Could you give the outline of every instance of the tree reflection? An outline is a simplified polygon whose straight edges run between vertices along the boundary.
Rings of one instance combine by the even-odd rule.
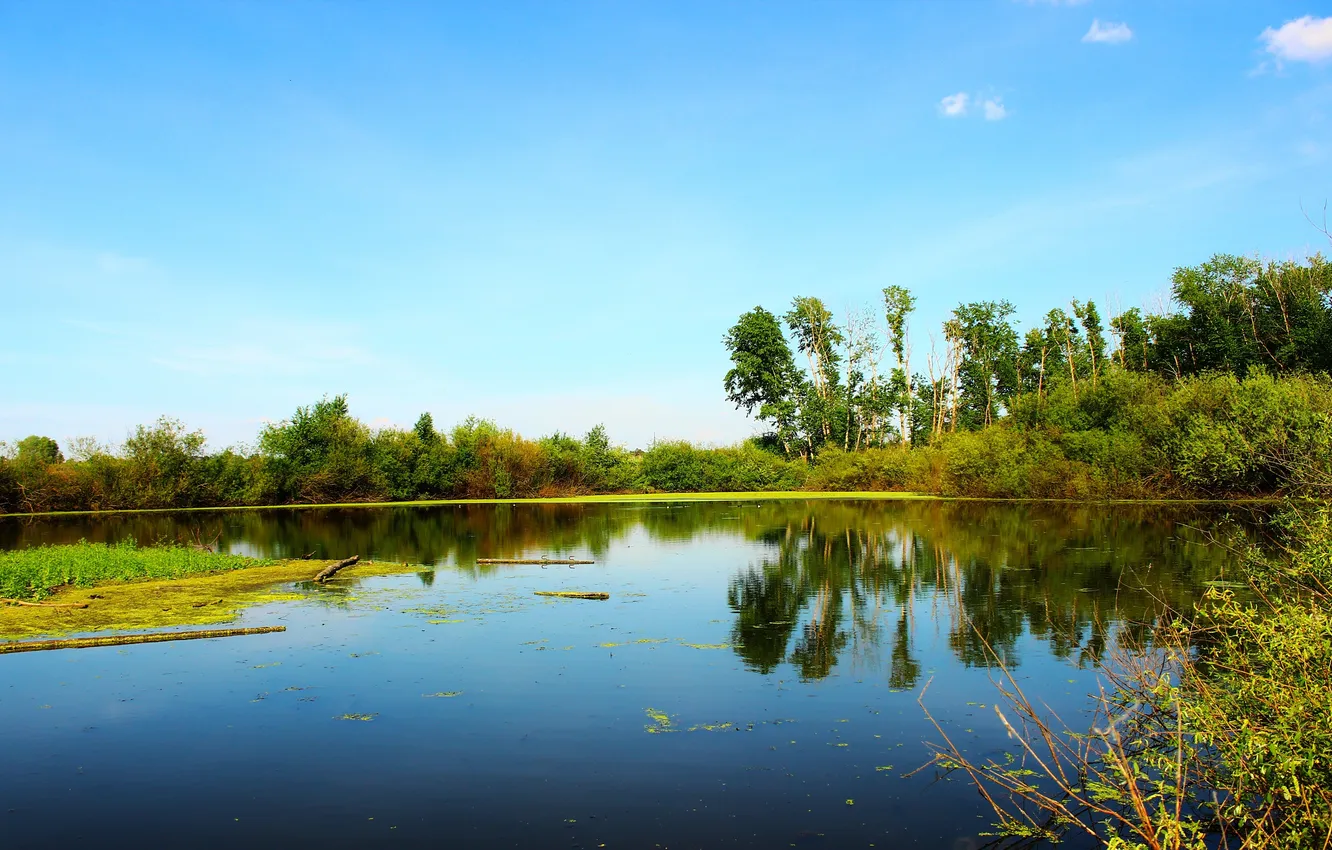
[[[941,624],[947,649],[966,665],[987,665],[994,653],[1010,665],[1019,664],[1023,635],[1044,641],[1055,655],[1090,665],[1103,657],[1117,629],[1149,621],[1165,607],[1187,612],[1205,582],[1220,577],[1233,556],[1211,539],[1223,525],[1215,511],[1194,506],[1124,506],[938,501],[773,500],[726,503],[526,504],[418,506],[71,517],[29,522],[0,519],[0,548],[78,541],[111,542],[133,537],[143,543],[219,539],[222,550],[272,557],[357,555],[480,574],[507,568],[476,563],[477,559],[587,554],[599,561],[631,535],[644,535],[665,549],[710,533],[757,543],[763,553],[750,563],[736,566],[726,598],[734,616],[730,641],[746,668],[765,674],[791,663],[802,678],[824,678],[841,664],[880,670],[894,688],[916,686],[922,666],[914,632],[917,621]],[[1236,534],[1254,527],[1254,517],[1241,517]],[[428,587],[434,574],[422,573],[420,581]]]
[[[848,657],[862,665],[883,668],[881,648],[887,650],[886,676],[894,689],[915,687],[921,672],[911,629],[917,608],[927,604],[933,621],[945,624],[948,649],[967,666],[1020,665],[1020,641],[1027,633],[1045,641],[1054,655],[1090,665],[1104,657],[1118,623],[1149,621],[1167,607],[1187,611],[1205,581],[1221,574],[1230,558],[1224,547],[1206,545],[1193,529],[1198,520],[1193,510],[1132,509],[932,502],[921,504],[848,503],[785,505],[747,515],[749,536],[768,544],[771,555],[738,571],[729,586],[728,601],[735,617],[731,641],[748,668],[765,674],[788,662],[806,679],[823,678]]]

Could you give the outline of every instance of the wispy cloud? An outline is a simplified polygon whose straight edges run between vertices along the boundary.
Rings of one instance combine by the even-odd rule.
[[[1133,35],[1132,31],[1127,24],[1120,22],[1103,22],[1098,19],[1094,19],[1087,33],[1082,37],[1082,41],[1086,43],[1119,44],[1124,43],[1132,39]]]
[[[1001,121],[1009,115],[1009,111],[999,96],[972,95],[966,92],[958,92],[941,99],[937,105],[940,115],[947,118],[962,118],[977,110],[988,121]]]
[[[1332,16],[1320,18],[1308,15],[1287,22],[1277,29],[1269,27],[1259,36],[1267,51],[1277,58],[1278,63],[1285,61],[1319,63],[1332,59]]]
[[[941,99],[938,106],[940,113],[946,117],[961,117],[967,114],[970,104],[970,96],[963,91],[947,96]]]

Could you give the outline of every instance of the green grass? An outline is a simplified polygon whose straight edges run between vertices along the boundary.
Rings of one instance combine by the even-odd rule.
[[[0,597],[25,600],[38,600],[49,596],[52,589],[65,585],[88,586],[105,581],[129,581],[141,579],[173,579],[198,574],[232,570],[273,563],[269,561],[236,555],[216,554],[180,546],[140,547],[132,539],[113,545],[83,542],[69,545],[43,546],[0,553]]]

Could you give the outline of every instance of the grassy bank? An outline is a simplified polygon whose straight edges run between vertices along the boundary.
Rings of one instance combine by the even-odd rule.
[[[7,599],[42,600],[42,606],[0,604],[0,639],[215,624],[233,621],[244,608],[257,604],[302,598],[305,592],[291,588],[292,583],[309,581],[328,562],[300,560],[277,561],[211,553],[177,547],[139,547],[130,542],[112,546],[85,543],[43,547],[0,553],[0,584]],[[400,564],[367,561],[359,563],[347,573],[355,576],[378,575],[420,569]]]
[[[270,561],[235,555],[219,554],[182,546],[140,547],[132,539],[113,545],[82,542],[73,545],[43,546],[0,553],[0,597],[21,600],[40,600],[49,596],[54,589],[66,586],[86,588],[102,582],[153,579],[177,579],[192,575],[234,570],[271,564]]]

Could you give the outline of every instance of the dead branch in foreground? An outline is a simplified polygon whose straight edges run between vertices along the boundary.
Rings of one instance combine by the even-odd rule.
[[[359,561],[359,555],[354,555],[348,558],[330,565],[319,572],[313,579],[315,582],[322,583],[326,581],[340,571],[355,564]]]
[[[267,626],[263,627],[166,632],[35,641],[0,643],[0,654],[65,649],[73,649],[227,637],[285,632],[286,626]]]
[[[547,558],[535,559],[477,559],[476,564],[481,565],[488,564],[492,565],[501,564],[532,565],[571,565],[594,564],[593,560],[578,560],[571,557],[567,559],[551,559]]]

